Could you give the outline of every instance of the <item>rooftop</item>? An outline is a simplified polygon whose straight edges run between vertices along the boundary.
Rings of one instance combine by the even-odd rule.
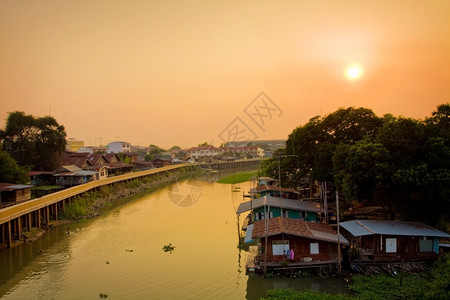
[[[308,201],[304,201],[268,196],[257,198],[240,204],[237,210],[237,214],[240,214],[244,212],[249,211],[253,209],[262,207],[266,206],[277,207],[283,207],[283,209],[289,209],[301,211],[316,212],[318,213],[320,211],[320,207],[319,203]]]
[[[285,218],[281,217],[267,219],[254,222],[252,238],[261,238],[266,236],[265,224],[268,220],[267,236],[277,235],[282,233],[307,238],[335,243],[338,243],[338,234],[333,228],[325,224],[309,222],[299,219]],[[348,241],[341,235],[339,235],[339,242],[343,244],[348,244]]]
[[[376,234],[394,235],[411,236],[421,236],[444,237],[450,237],[450,235],[439,230],[422,223],[414,222],[394,221],[372,220],[353,220],[340,223],[340,226],[344,228],[355,236],[360,236]]]
[[[294,193],[298,194],[298,192],[292,189],[279,187],[277,186],[264,185],[260,185],[255,188],[251,189],[250,192],[255,193],[261,192],[264,191],[277,191],[281,192]]]

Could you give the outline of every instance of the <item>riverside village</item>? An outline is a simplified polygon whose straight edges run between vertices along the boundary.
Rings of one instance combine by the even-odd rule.
[[[247,298],[254,299],[278,293],[294,293],[336,280],[342,288],[337,291],[345,298],[366,297],[360,288],[366,280],[376,289],[378,277],[393,281],[393,286],[373,293],[389,298],[393,295],[417,292],[408,281],[420,280],[420,293],[427,294],[426,286],[436,283],[439,293],[446,289],[439,281],[440,276],[447,276],[450,239],[448,232],[448,185],[441,190],[434,187],[448,170],[448,166],[436,164],[432,156],[417,155],[433,167],[428,175],[423,168],[418,172],[415,168],[420,162],[418,157],[409,169],[408,177],[399,178],[405,172],[406,160],[394,175],[385,175],[405,157],[406,145],[396,157],[393,149],[389,154],[380,146],[382,141],[388,147],[395,142],[387,138],[396,129],[378,133],[379,144],[352,143],[333,145],[323,140],[306,138],[309,127],[305,126],[295,129],[288,140],[257,140],[244,143],[229,142],[217,147],[204,143],[185,149],[175,146],[170,149],[134,146],[125,141],[115,141],[103,146],[85,146],[83,141],[69,139],[63,144],[66,149],[41,165],[26,169],[11,160],[9,181],[0,182],[0,264],[4,277],[0,277],[0,287],[5,287],[34,261],[40,261],[52,247],[46,240],[52,239],[52,243],[65,243],[90,231],[90,223],[116,219],[128,205],[144,205],[146,197],[151,197],[152,206],[135,209],[145,220],[123,232],[124,251],[128,256],[139,255],[140,244],[130,239],[138,228],[146,229],[140,233],[146,248],[159,262],[141,256],[140,261],[147,261],[153,268],[162,263],[151,277],[166,269],[170,259],[184,254],[183,263],[198,254],[198,246],[216,248],[218,257],[227,252],[238,254],[237,283],[247,277]],[[198,273],[211,267],[210,274],[220,274],[225,265],[219,268],[216,260],[212,263],[195,263]],[[158,239],[161,234],[152,232],[169,228],[175,225],[165,244]],[[105,238],[117,235],[110,232],[91,241],[101,247],[109,243]],[[425,142],[427,150],[442,154],[443,147]],[[31,158],[27,153],[10,151],[20,162]],[[3,138],[3,150],[12,149],[15,139]],[[360,111],[350,108],[335,113],[360,116]],[[192,218],[200,220],[201,228],[184,231],[183,227],[196,225]],[[336,291],[331,290],[315,290],[322,296]],[[307,280],[317,280],[309,287],[300,287]],[[203,205],[207,205],[196,217],[190,216]],[[446,134],[446,130],[433,131],[436,137]],[[113,257],[106,259],[106,264],[114,268]],[[170,200],[170,205],[159,203],[161,197]],[[146,239],[157,241],[162,244],[145,243]],[[227,212],[231,207],[229,197],[232,201],[232,217]],[[181,186],[187,186],[188,192],[182,193]],[[149,228],[146,222],[156,222]],[[190,246],[193,252],[185,253]]]

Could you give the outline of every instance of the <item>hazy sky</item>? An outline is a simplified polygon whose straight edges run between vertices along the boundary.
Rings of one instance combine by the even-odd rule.
[[[330,113],[341,107],[354,106],[372,108],[377,115],[388,113],[421,119],[430,115],[439,104],[450,102],[450,1],[400,1],[396,0],[382,1],[180,1],[96,0],[52,1],[0,0],[0,127],[4,127],[8,112],[18,110],[37,116],[51,115],[65,126],[68,137],[84,140],[86,145],[122,140],[143,146],[150,145],[191,147],[203,142],[211,142],[218,146],[223,140],[234,137],[228,133],[238,132],[236,139],[250,138],[267,139],[287,138],[294,128],[307,122],[311,117]],[[359,79],[351,80],[345,76],[345,69],[351,64],[358,64],[364,71]]]

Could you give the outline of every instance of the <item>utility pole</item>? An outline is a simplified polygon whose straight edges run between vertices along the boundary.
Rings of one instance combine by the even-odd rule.
[[[341,270],[342,272],[341,265],[341,254],[340,239],[340,235],[339,216],[339,200],[338,191],[336,191],[336,201],[337,219],[337,233],[338,251],[338,274],[341,275]]]

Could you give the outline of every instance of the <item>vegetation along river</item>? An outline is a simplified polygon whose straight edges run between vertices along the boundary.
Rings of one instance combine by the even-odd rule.
[[[93,219],[52,228],[37,241],[9,249],[0,249],[0,299],[99,299],[107,295],[107,299],[258,299],[264,296],[267,289],[279,288],[310,289],[331,293],[345,293],[345,283],[339,279],[297,278],[263,278],[259,275],[246,274],[246,252],[238,248],[238,241],[235,208],[243,199],[242,194],[250,189],[251,182],[233,185],[223,184],[196,179],[170,185],[148,194],[136,197]],[[163,246],[170,243],[175,247],[172,253],[163,251]]]

